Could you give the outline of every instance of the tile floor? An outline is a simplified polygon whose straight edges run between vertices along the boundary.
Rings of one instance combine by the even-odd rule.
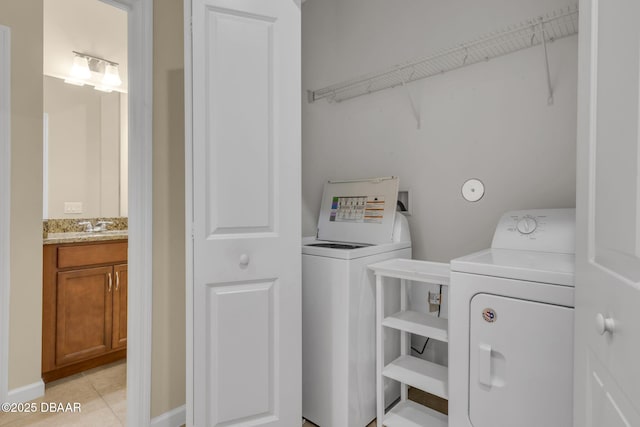
[[[74,426],[109,427],[121,427],[125,425],[126,415],[126,360],[116,362],[47,384],[44,397],[32,401],[40,409],[42,403],[79,403],[81,407],[81,413],[59,413],[43,412],[39,410],[35,413],[0,413],[0,427],[37,426],[43,427]],[[410,394],[410,398],[423,404],[428,403],[419,401],[420,396],[414,396]],[[301,427],[317,427],[312,423],[304,422]],[[375,419],[366,427],[376,427]]]
[[[0,426],[5,427],[32,426],[50,427],[65,426],[118,427],[125,425],[126,415],[126,360],[116,362],[47,384],[44,397],[32,401],[37,405],[38,411],[34,413],[0,413]],[[81,413],[53,413],[40,411],[43,402],[47,403],[81,403]]]

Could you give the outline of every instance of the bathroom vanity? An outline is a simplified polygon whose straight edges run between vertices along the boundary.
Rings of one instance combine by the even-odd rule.
[[[42,350],[42,379],[47,382],[73,374],[126,357],[127,325],[127,250],[126,231],[123,235],[111,234],[92,235],[79,233],[59,233],[66,235],[59,238],[52,237],[45,239],[43,247],[43,313]]]

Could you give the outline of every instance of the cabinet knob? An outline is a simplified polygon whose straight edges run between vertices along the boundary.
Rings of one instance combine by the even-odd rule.
[[[603,314],[599,313],[596,316],[596,331],[601,335],[605,334],[605,332],[613,333],[615,329],[615,322],[613,318],[608,317],[606,318]]]
[[[239,262],[240,262],[240,266],[245,267],[249,264],[250,259],[248,255],[246,254],[241,254]]]

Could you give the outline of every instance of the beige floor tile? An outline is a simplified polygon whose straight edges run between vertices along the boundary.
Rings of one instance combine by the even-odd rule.
[[[126,418],[126,363],[122,361],[69,377],[47,384],[44,397],[32,401],[37,405],[38,412],[30,414],[18,413],[0,414],[0,427],[36,426],[69,426],[116,427],[124,425]],[[64,403],[79,403],[81,407],[81,413],[57,413],[40,411],[42,402]]]
[[[125,423],[126,419],[127,402],[126,397],[126,391],[127,390],[123,389],[108,393],[101,396],[102,398],[111,409],[121,422]]]
[[[0,412],[0,427],[4,427],[21,419],[31,416],[31,414],[20,412]]]
[[[59,383],[51,383],[46,389],[45,396],[39,400],[47,402],[55,402],[68,403],[79,402],[82,406],[83,412],[87,412],[92,406],[101,401],[99,394],[88,380],[81,376],[71,381],[67,381]]]
[[[19,420],[14,423],[7,425],[7,427],[19,427],[23,426],[38,427],[65,427],[70,426],[85,427],[89,426],[94,427],[120,427],[124,425],[109,408],[105,406],[104,408],[88,413],[70,413],[58,414],[55,416],[34,420]]]
[[[18,413],[4,414],[0,419],[0,426],[29,425],[33,423],[52,419],[60,415],[52,412],[42,412],[42,403],[62,403],[66,405],[68,403],[79,403],[84,414],[102,409],[109,408],[87,379],[83,378],[82,375],[76,375],[47,384],[45,388],[45,396],[31,401],[37,405],[37,412],[17,414]]]
[[[116,391],[126,389],[126,362],[122,360],[106,366],[87,371],[82,374],[91,384],[100,395],[104,395]]]

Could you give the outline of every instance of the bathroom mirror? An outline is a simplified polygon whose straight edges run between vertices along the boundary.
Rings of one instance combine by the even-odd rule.
[[[127,216],[128,123],[127,12],[100,0],[46,0],[43,5],[43,94],[44,126],[43,187],[43,219],[70,219]],[[88,69],[80,67],[82,62]]]
[[[44,87],[44,202],[44,219],[114,217],[127,216],[127,142],[127,95],[116,91],[108,93],[96,90],[90,85],[78,86],[67,84],[61,79],[44,75],[43,83]]]

